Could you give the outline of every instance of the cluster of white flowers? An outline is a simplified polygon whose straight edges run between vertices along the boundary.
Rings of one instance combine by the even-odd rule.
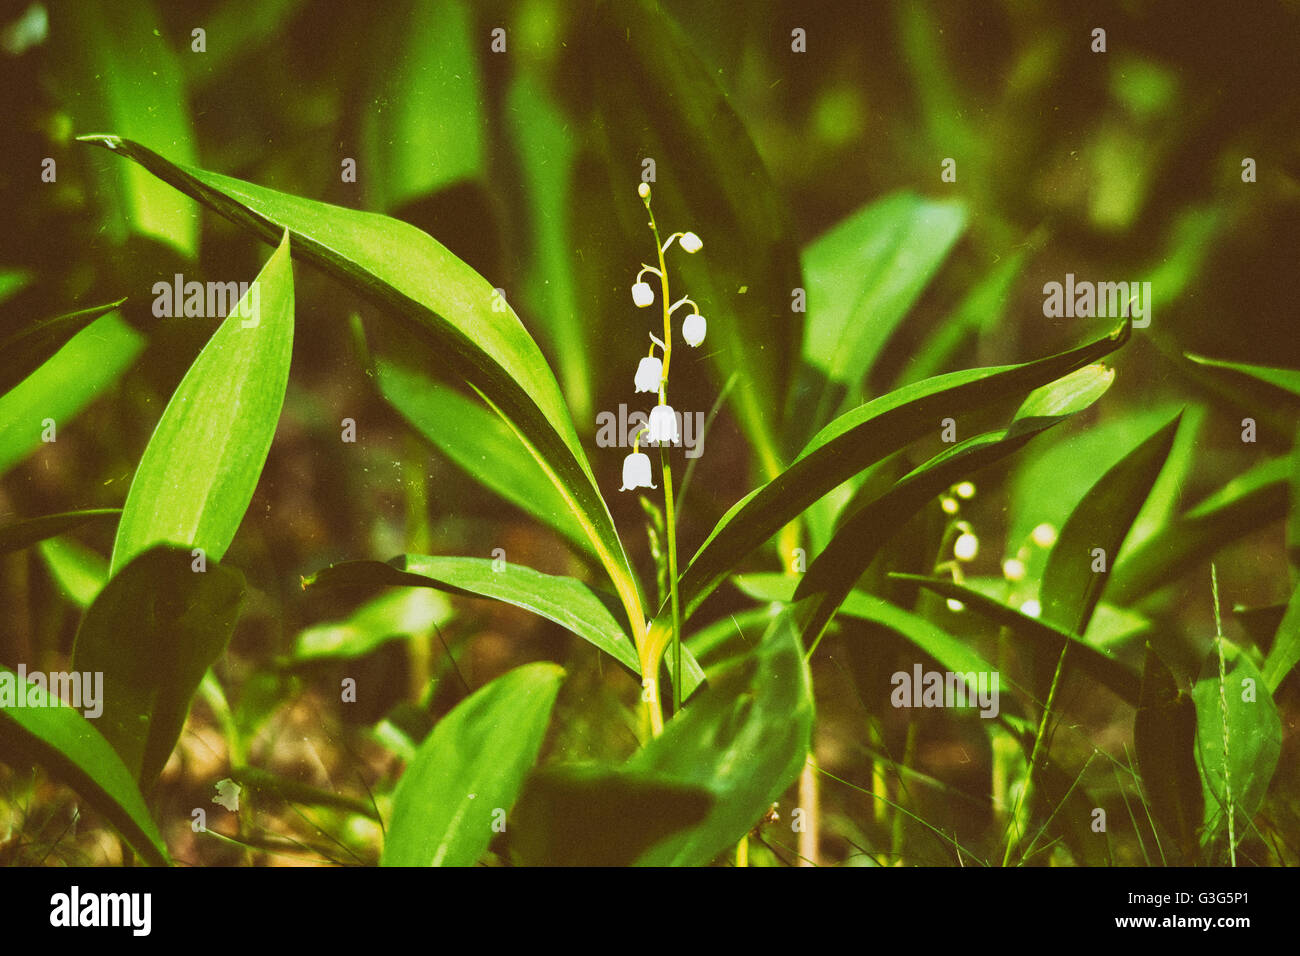
[[[650,458],[638,449],[642,438],[649,444],[680,442],[678,421],[675,411],[667,402],[666,389],[672,354],[672,315],[680,306],[689,305],[693,311],[685,317],[681,329],[682,338],[690,347],[697,347],[705,338],[707,323],[694,302],[686,296],[668,305],[668,283],[664,255],[675,240],[688,255],[700,251],[703,242],[693,231],[673,233],[658,247],[659,266],[643,265],[631,289],[634,304],[642,309],[655,303],[655,291],[644,279],[648,272],[659,277],[663,301],[664,337],[662,341],[651,332],[649,354],[641,359],[634,377],[635,392],[658,394],[658,403],[650,412],[647,425],[636,435],[632,452],[624,460],[622,491],[643,487],[658,488],[652,482]],[[651,195],[649,184],[641,183],[638,192],[650,216],[650,225],[658,242],[658,233],[650,207]],[[662,352],[662,359],[656,355],[656,348]]]

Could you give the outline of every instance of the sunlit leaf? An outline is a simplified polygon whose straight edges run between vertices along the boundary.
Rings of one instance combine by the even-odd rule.
[[[436,592],[426,588],[410,588],[391,591],[367,602],[344,620],[314,625],[299,632],[294,641],[293,659],[298,662],[325,658],[334,659],[350,659],[365,656],[389,640],[432,632],[435,626],[444,626],[450,619],[453,611],[446,599]]]
[[[99,317],[118,308],[126,299],[81,310],[37,322],[22,328],[0,341],[0,396],[5,393],[37,369],[56,353],[75,335]]]

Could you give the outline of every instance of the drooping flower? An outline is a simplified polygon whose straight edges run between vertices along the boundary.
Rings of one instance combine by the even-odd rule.
[[[663,365],[660,358],[653,356],[648,356],[641,359],[635,376],[635,389],[636,393],[648,392],[655,393],[659,390],[663,374]]]
[[[707,326],[705,318],[697,313],[692,313],[685,318],[682,328],[682,335],[687,344],[692,347],[696,347],[704,340]]]
[[[652,409],[649,417],[647,442],[656,444],[680,442],[680,437],[676,415],[672,407],[667,405],[658,405]]]
[[[698,252],[702,247],[702,241],[695,233],[688,231],[681,235],[679,242],[680,247],[688,253],[692,254]]]
[[[658,488],[652,482],[650,458],[645,454],[640,452],[635,452],[626,456],[623,467],[623,483],[620,491],[633,490],[640,487]]]
[[[654,300],[654,294],[650,285],[643,281],[637,281],[632,287],[632,296],[636,306],[643,308],[652,304]]]

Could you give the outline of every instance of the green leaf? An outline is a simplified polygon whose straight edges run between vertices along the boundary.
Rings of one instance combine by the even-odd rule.
[[[1172,836],[1185,861],[1195,860],[1196,834],[1203,816],[1203,794],[1194,753],[1197,734],[1196,709],[1190,696],[1180,691],[1171,672],[1148,643],[1134,730],[1134,742],[1139,768],[1153,818]]]
[[[19,521],[0,528],[0,555],[24,549],[43,540],[56,537],[90,522],[121,516],[121,509],[112,508],[82,510],[49,515]]]
[[[44,540],[38,546],[40,554],[61,592],[71,599],[76,605],[84,609],[91,605],[108,580],[108,561],[95,552],[66,537],[57,537]]]
[[[1130,604],[1172,582],[1181,574],[1228,544],[1285,516],[1287,509],[1289,464],[1285,455],[1253,466],[1152,535],[1139,546],[1125,552],[1111,574],[1110,599],[1119,604]]]
[[[16,770],[29,763],[45,765],[52,774],[68,783],[112,823],[143,859],[154,865],[168,865],[167,849],[132,775],[117,754],[84,716],[69,706],[52,701],[46,689],[20,680],[14,672],[0,665],[0,758]],[[13,701],[6,699],[10,690],[16,695]],[[12,706],[20,698],[27,706]]]
[[[797,634],[788,614],[774,621],[756,650],[710,682],[710,687],[666,725],[665,731],[627,761],[626,769],[710,791],[717,802],[702,823],[669,836],[640,858],[640,864],[658,866],[705,865],[745,835],[802,771],[810,748],[813,717],[811,682]]]
[[[1246,836],[1255,813],[1262,804],[1281,752],[1282,726],[1276,706],[1260,674],[1247,655],[1226,639],[1220,638],[1225,667],[1221,680],[1219,649],[1212,650],[1206,658],[1192,692],[1197,722],[1195,756],[1203,784],[1205,829],[1201,844],[1216,850],[1227,831],[1230,810],[1237,844]]]
[[[244,592],[243,577],[236,571],[209,561],[205,572],[194,572],[188,551],[158,546],[136,557],[109,580],[83,618],[74,646],[73,669],[104,674],[104,710],[96,725],[146,791],[151,788],[171,753],[183,727],[193,695],[208,668],[222,655],[233,631]]]
[[[371,207],[387,211],[458,182],[478,178],[484,169],[486,124],[479,64],[475,53],[479,40],[471,7],[460,0],[406,0],[373,21],[373,54],[369,61],[371,74],[362,119],[363,171],[360,175]]]
[[[466,473],[514,505],[560,533],[584,553],[594,555],[592,543],[567,502],[534,457],[530,455],[503,420],[482,405],[416,371],[380,359],[376,364],[379,387],[385,399],[426,438]]]
[[[1273,367],[1218,360],[1186,352],[1186,358],[1206,367],[1229,370],[1265,383],[1288,394],[1292,399],[1300,398],[1300,370]]]
[[[1262,669],[1262,678],[1270,693],[1275,692],[1282,682],[1300,660],[1300,584],[1293,592],[1277,630]]]
[[[1083,633],[1110,577],[1110,571],[1135,519],[1142,508],[1171,450],[1181,417],[1181,412],[1106,472],[1088,492],[1066,521],[1048,558],[1040,592],[1043,621],[1069,633]],[[1095,570],[1101,561],[1103,570]]]
[[[510,845],[524,866],[633,866],[669,836],[702,822],[715,802],[710,791],[618,768],[577,765],[545,768],[531,776],[512,818]]]
[[[146,0],[88,6],[69,0],[56,0],[50,7],[51,64],[62,107],[71,117],[73,129],[118,129],[124,136],[162,145],[182,163],[197,162],[198,152],[188,110],[184,78],[170,39],[164,33],[154,5]],[[144,169],[96,164],[100,182],[94,194],[111,202],[107,222],[109,236],[120,244],[128,234],[143,235],[168,245],[190,259],[196,255],[199,236],[198,219],[194,205],[149,176]]]
[[[271,445],[285,394],[292,351],[294,316],[294,295],[287,231],[275,253],[194,361],[167,405],[136,471],[119,523],[111,565],[113,573],[154,544],[167,543],[202,549],[211,560],[220,560],[234,537],[251,500]]]
[[[560,491],[583,526],[613,583],[634,627],[641,627],[641,601],[633,574],[607,508],[599,492],[557,384],[539,349],[510,309],[483,278],[429,235],[401,221],[296,197],[207,171],[177,166],[147,148],[115,136],[81,137],[125,156],[265,240],[279,241],[284,229],[290,230],[294,252],[419,333],[454,373],[464,378],[508,421]]]
[[[95,320],[121,306],[125,298],[118,301],[81,310],[36,322],[19,330],[0,341],[0,395],[4,394],[37,369],[56,353],[74,336]]]
[[[942,418],[963,413],[1042,386],[1083,367],[1121,346],[1131,333],[1127,323],[1115,333],[1069,351],[1021,365],[976,369],[946,374],[893,391],[837,418],[816,435],[787,470],[737,503],[722,517],[680,577],[679,592],[685,618],[751,553],[814,502],[857,473],[939,427]]]
[[[878,552],[920,508],[957,481],[1020,449],[1038,433],[1091,406],[1110,386],[1114,372],[1099,365],[1082,368],[1032,392],[1023,402],[1008,428],[980,435],[952,446],[898,481],[887,492],[863,505],[855,514],[843,521],[827,546],[810,564],[795,594],[797,601],[812,598],[801,612],[801,627],[814,647],[832,617]]]
[[[121,319],[119,312],[112,312],[101,317],[75,335],[52,357],[20,383],[0,397],[0,476],[41,445],[46,419],[53,420],[57,429],[62,429],[131,365],[144,346],[144,339]]]
[[[443,596],[427,588],[403,588],[382,595],[366,603],[342,621],[319,624],[300,631],[294,642],[293,657],[294,663],[320,659],[351,659],[364,656],[390,640],[427,633],[448,623],[452,616],[451,606]]]
[[[911,192],[898,192],[861,208],[804,248],[802,258],[807,284],[808,310],[803,347],[804,358],[832,381],[848,387],[850,399],[860,395],[861,385],[900,322],[910,310],[939,269],[967,224],[964,205],[953,200],[931,201]]]
[[[540,751],[564,671],[552,663],[533,663],[508,672],[465,699],[435,726],[402,776],[395,791],[381,866],[473,866],[492,840],[495,823],[511,810]]]

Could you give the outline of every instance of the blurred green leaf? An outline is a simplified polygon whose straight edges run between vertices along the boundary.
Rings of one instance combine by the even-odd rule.
[[[45,419],[51,419],[60,430],[132,364],[144,346],[143,338],[123,321],[119,313],[113,312],[101,317],[77,334],[52,357],[20,383],[0,397],[0,475],[41,445]]]
[[[435,626],[443,626],[452,618],[452,610],[448,601],[439,594],[427,588],[406,588],[387,593],[367,602],[344,620],[316,625],[299,632],[294,641],[293,658],[295,662],[322,659],[354,659],[368,654],[389,640],[431,632]]]
[[[1212,368],[1229,370],[1265,383],[1288,394],[1293,398],[1300,398],[1300,370],[1262,366],[1213,359],[1195,354],[1187,353],[1186,358],[1201,365]]]
[[[442,719],[419,747],[414,761],[406,768],[395,790],[381,866],[473,866],[504,824],[540,751],[564,671],[552,663],[533,663],[513,670],[473,693]]]
[[[36,370],[63,347],[71,338],[99,317],[115,310],[126,300],[120,298],[118,301],[81,310],[37,322],[21,329],[0,341],[0,395],[4,394]]]
[[[714,804],[714,796],[707,790],[619,768],[577,765],[544,768],[529,779],[514,815],[510,845],[525,866],[632,866],[670,835],[700,823]]]
[[[40,542],[39,551],[59,589],[79,607],[84,609],[90,606],[108,580],[109,561],[69,537],[53,537]]]
[[[1121,547],[1169,455],[1181,417],[1181,410],[1174,418],[1126,455],[1094,484],[1066,521],[1048,558],[1040,591],[1043,621],[1069,633],[1083,633],[1100,598]],[[1103,569],[1096,570],[1100,560]]]
[[[19,521],[0,528],[0,554],[21,550],[44,540],[56,537],[90,522],[119,517],[123,511],[116,508],[82,510],[49,515]]]
[[[17,769],[28,763],[41,764],[83,796],[89,805],[109,819],[141,857],[153,865],[169,865],[166,847],[133,777],[118,755],[82,714],[63,703],[52,706],[47,690],[23,680],[7,668],[0,665],[0,683],[10,683],[27,706],[0,706],[0,759]]]
[[[1282,682],[1300,660],[1300,585],[1293,592],[1277,630],[1262,669],[1262,678],[1270,693],[1275,692]]]
[[[809,752],[813,719],[811,682],[798,637],[788,614],[774,621],[757,648],[734,666],[712,680],[709,688],[666,725],[663,734],[651,741],[625,764],[626,769],[710,791],[717,801],[703,822],[667,837],[640,858],[642,865],[663,866],[705,865],[746,835],[801,772]]]
[[[1240,843],[1250,829],[1252,820],[1263,801],[1280,757],[1282,737],[1281,720],[1273,700],[1256,666],[1236,645],[1220,637],[1225,672],[1220,676],[1220,648],[1213,649],[1205,660],[1191,693],[1197,716],[1195,759],[1204,785],[1204,830],[1201,843],[1213,852],[1227,834],[1230,813],[1236,842]]]
[[[104,710],[96,725],[146,791],[152,787],[178,740],[193,696],[209,666],[221,656],[234,629],[245,585],[239,572],[210,561],[205,572],[194,572],[188,551],[159,546],[140,554],[113,576],[84,615],[74,646],[73,669],[104,674]]]
[[[287,228],[298,254],[421,334],[455,373],[465,378],[516,430],[517,435],[550,476],[583,525],[634,626],[640,626],[641,602],[635,579],[556,382],[539,349],[508,306],[482,277],[426,233],[400,221],[291,196],[203,170],[180,168],[143,146],[110,135],[87,139],[128,157],[262,238],[278,240]]]
[[[1031,390],[1081,368],[1125,344],[1130,332],[1127,324],[1116,333],[1059,354],[1025,364],[962,371],[946,374],[895,390],[835,419],[815,436],[787,470],[737,503],[721,518],[681,576],[679,590],[684,616],[688,616],[747,556],[818,499],[854,475],[924,435],[938,430],[944,416],[955,416]]]
[[[847,388],[850,401],[859,402],[863,383],[893,333],[939,269],[966,226],[966,209],[957,201],[931,201],[908,191],[881,198],[854,213],[803,249],[802,260],[807,283],[808,310],[802,356],[830,380]]]
[[[479,178],[485,166],[485,122],[482,85],[476,51],[478,44],[471,7],[460,0],[404,0],[375,20],[369,82],[361,134],[364,147],[361,178],[371,207],[386,212],[459,181]]]
[[[376,364],[379,387],[385,399],[425,437],[463,471],[505,499],[561,534],[583,553],[595,557],[592,543],[567,502],[534,457],[524,448],[506,422],[480,404],[414,370],[379,359]]]
[[[275,253],[199,354],[171,398],[137,468],[118,527],[110,574],[156,543],[167,543],[202,549],[211,560],[220,561],[237,531],[258,483],[278,422],[289,374],[294,328],[294,293],[287,231]]]
[[[1174,839],[1185,861],[1195,860],[1196,834],[1203,816],[1203,796],[1194,753],[1197,734],[1197,713],[1190,696],[1180,691],[1171,672],[1148,643],[1134,730],[1134,741],[1138,764],[1152,816]]]
[[[78,130],[113,129],[125,136],[161,145],[181,163],[192,164],[199,159],[181,67],[152,2],[144,0],[88,5],[67,0],[53,0],[50,6],[50,36],[57,83],[64,107]],[[146,236],[171,246],[187,258],[196,257],[199,238],[198,211],[190,200],[171,191],[139,167],[96,163],[101,185],[95,194],[111,203],[108,222],[111,237],[121,243],[129,233]],[[190,37],[184,37],[187,56]]]

